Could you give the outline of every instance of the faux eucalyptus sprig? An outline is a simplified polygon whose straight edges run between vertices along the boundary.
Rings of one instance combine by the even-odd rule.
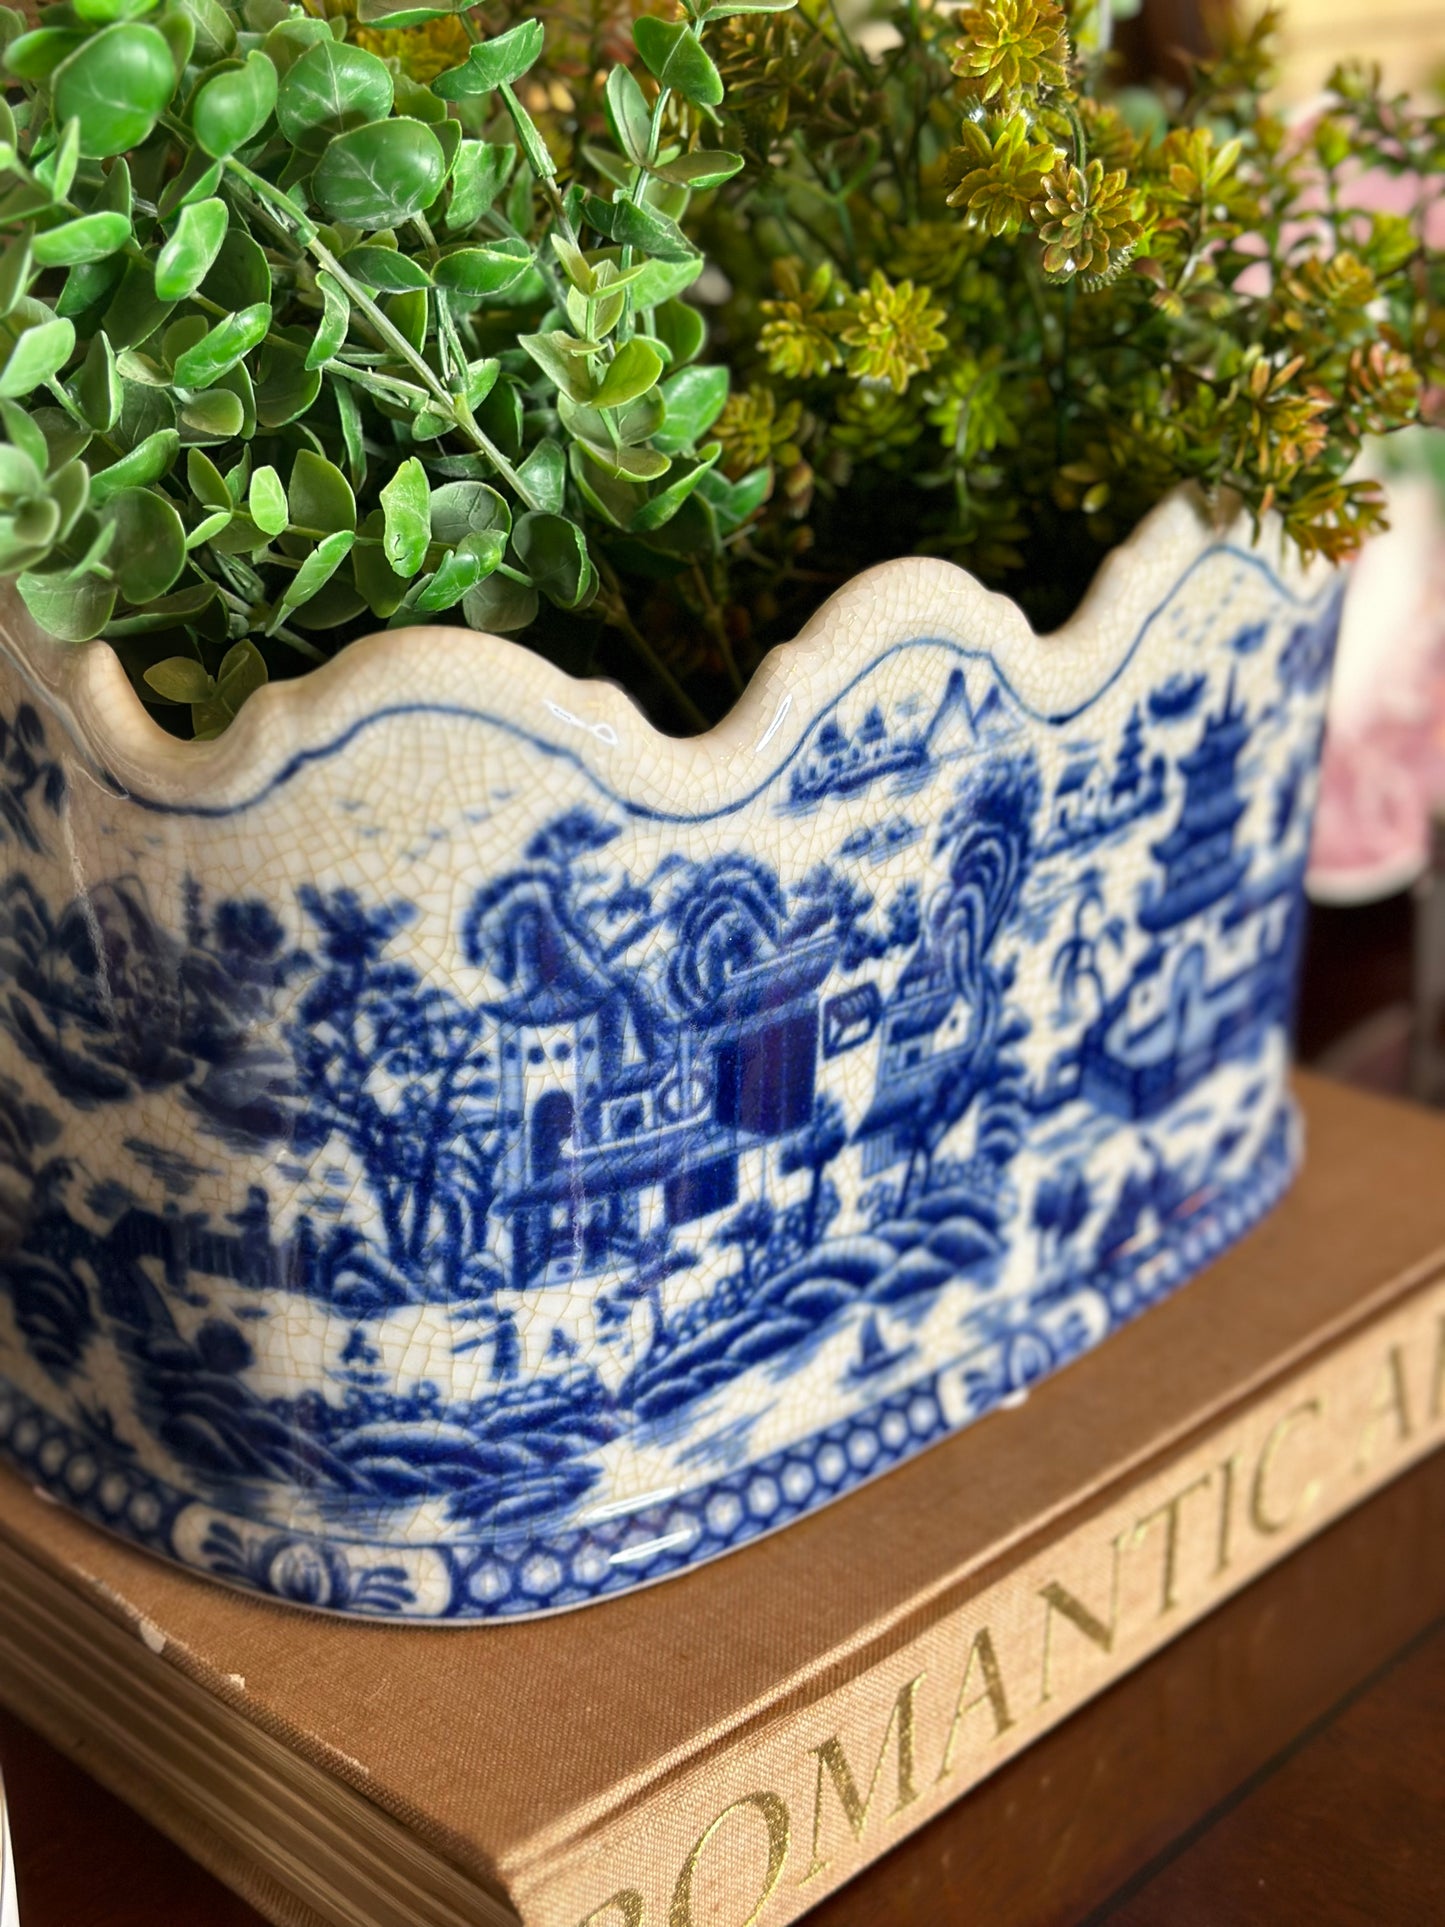
[[[794,632],[821,596],[873,560],[919,550],[948,555],[1019,598],[1041,624],[1068,613],[1102,552],[1180,480],[1278,512],[1301,548],[1346,556],[1380,517],[1377,497],[1349,472],[1364,436],[1416,421],[1445,378],[1445,262],[1423,242],[1425,208],[1445,165],[1445,115],[1386,95],[1370,71],[1341,71],[1318,124],[1290,130],[1269,108],[1271,20],[1232,34],[1183,90],[1120,88],[1110,56],[1107,0],[974,0],[958,9],[911,0],[570,0],[540,18],[519,0],[469,7],[344,0],[63,0],[30,23],[0,8],[7,90],[0,120],[0,570],[57,638],[113,640],[143,697],[178,731],[213,736],[267,677],[292,676],[376,627],[441,619],[514,635],[574,672],[617,675],[662,724],[695,729],[727,708],[768,646]],[[1413,214],[1368,213],[1356,192],[1363,175],[1417,183]]]

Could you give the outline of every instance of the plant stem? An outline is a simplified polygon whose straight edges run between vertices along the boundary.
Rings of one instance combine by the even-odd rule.
[[[636,626],[629,611],[616,573],[605,557],[598,556],[597,566],[608,590],[608,597],[602,606],[605,619],[624,636],[644,663],[666,689],[680,711],[695,729],[703,732],[709,728],[709,719],[659,657],[651,644]]]
[[[383,344],[410,366],[436,404],[436,412],[451,420],[487,459],[530,510],[542,506],[498,447],[480,427],[464,398],[450,393],[427,362],[350,275],[316,234],[313,226],[288,196],[231,156],[224,164],[249,191],[272,225],[292,239],[299,240],[316,262],[334,279]]]
[[[694,560],[691,566],[692,578],[702,604],[706,623],[718,647],[726,671],[736,693],[741,695],[745,687],[737,662],[723,612],[717,602],[700,562]]]

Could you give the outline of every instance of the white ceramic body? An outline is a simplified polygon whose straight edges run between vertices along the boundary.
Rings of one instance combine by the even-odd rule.
[[[302,1604],[401,1618],[473,1620],[558,1609],[675,1572],[801,1515],[1018,1394],[1183,1281],[1276,1201],[1298,1156],[1285,1078],[1301,892],[1338,588],[1173,498],[1116,554],[1065,631],[1036,639],[1015,606],[944,563],[908,559],[859,577],[765,665],[732,715],[700,740],[662,738],[614,687],[573,682],[519,647],[451,629],[406,630],[356,645],[316,676],[262,693],[218,742],[179,744],[146,718],[105,645],[62,651],[7,614],[0,699],[0,1444],[29,1480],[158,1553]]]

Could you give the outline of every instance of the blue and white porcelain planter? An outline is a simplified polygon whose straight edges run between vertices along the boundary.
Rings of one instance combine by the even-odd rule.
[[[6,614],[0,714],[0,1442],[21,1474],[90,1518],[198,1571],[312,1606],[405,1619],[488,1620],[586,1603],[713,1558],[844,1493],[1018,1394],[1185,1281],[1275,1204],[1300,1155],[1285,1075],[1305,864],[1338,585],[1203,519],[1181,495],[1117,552],[1064,632],[1036,639],[1016,608],[947,564],[909,559],[860,576],[766,664],[732,716],[701,740],[662,738],[615,688],[570,680],[518,646],[441,628],[378,636],[307,679],[263,692],[218,742],[178,744],[147,719],[106,645],[61,649]]]

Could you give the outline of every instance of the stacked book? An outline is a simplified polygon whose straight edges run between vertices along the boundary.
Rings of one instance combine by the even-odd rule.
[[[830,1508],[708,1568],[579,1612],[476,1630],[399,1628],[309,1615],[216,1588],[98,1534],[8,1478],[0,1480],[0,1697],[283,1927],[467,1927],[520,1920],[530,1927],[781,1927],[1232,1593],[1445,1438],[1445,1125],[1430,1116],[1302,1079],[1310,1146],[1306,1171],[1277,1214],[1212,1269],[1036,1392]]]

